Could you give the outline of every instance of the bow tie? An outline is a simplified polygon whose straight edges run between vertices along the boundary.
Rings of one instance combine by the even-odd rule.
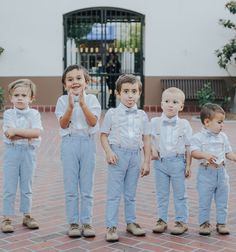
[[[137,113],[137,109],[134,109],[130,108],[132,109],[128,109],[124,110],[127,111],[125,112],[129,114],[133,113]]]
[[[163,120],[163,125],[166,126],[176,126],[176,120],[170,121],[172,120]]]
[[[19,117],[27,117],[29,111],[27,110],[28,111],[24,111],[16,110],[16,116]]]

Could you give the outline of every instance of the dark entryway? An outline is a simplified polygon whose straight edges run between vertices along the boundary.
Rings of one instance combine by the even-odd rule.
[[[122,73],[131,73],[140,77],[144,85],[143,70],[143,61],[144,15],[131,11],[122,9],[106,7],[97,7],[93,8],[79,10],[68,13],[63,16],[64,32],[64,68],[71,64],[80,64],[88,69],[92,78],[91,84],[88,91],[96,94],[100,101],[103,109],[116,106],[116,99],[114,91],[116,78]],[[140,103],[141,108],[143,104],[143,93]]]

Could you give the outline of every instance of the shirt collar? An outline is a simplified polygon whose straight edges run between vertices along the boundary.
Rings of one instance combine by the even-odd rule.
[[[137,112],[138,109],[136,103],[133,107],[129,108],[123,104],[121,103],[118,105],[118,109],[119,108],[124,111],[129,112]]]
[[[14,110],[16,114],[24,115],[28,113],[30,109],[29,107],[28,107],[24,109],[19,109],[15,107],[14,106]]]
[[[211,136],[218,136],[219,134],[220,133],[215,133],[211,131],[207,128],[203,126],[201,130],[202,132]]]
[[[163,121],[167,121],[171,123],[171,122],[175,122],[176,120],[176,123],[179,118],[178,115],[175,116],[171,118],[168,118],[163,112],[161,115],[161,120]]]

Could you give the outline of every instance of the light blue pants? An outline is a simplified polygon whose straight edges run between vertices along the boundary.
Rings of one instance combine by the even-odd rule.
[[[216,220],[218,224],[226,224],[227,220],[228,205],[229,187],[229,177],[224,167],[218,168],[212,168],[200,166],[198,170],[197,179],[197,189],[199,196],[199,223],[200,225],[206,221],[210,222],[210,215],[212,199],[214,198],[216,206]]]
[[[17,188],[19,179],[20,193],[20,212],[25,213],[31,213],[32,203],[32,185],[33,173],[35,169],[36,159],[36,151],[35,147],[28,145],[5,144],[5,152],[3,166],[3,177],[4,181],[3,192],[3,215],[8,216],[14,215],[15,211],[15,201]]]
[[[160,218],[167,223],[168,219],[169,196],[170,194],[170,182],[173,190],[173,195],[175,210],[175,221],[187,223],[188,219],[188,212],[187,199],[185,185],[185,170],[186,166],[183,154],[173,157],[163,158],[159,160],[154,160],[155,178],[156,191],[157,199],[157,206],[159,217]]]
[[[140,172],[141,162],[141,154],[139,149],[133,150],[122,148],[113,145],[112,149],[116,154],[118,158],[118,161],[116,165],[108,165],[107,188],[107,193],[106,216],[106,227],[118,227],[119,206],[122,193],[124,196],[124,200],[125,220],[127,224],[136,222],[136,211],[135,207],[136,193],[137,184]]]
[[[95,164],[96,144],[93,136],[66,135],[62,138],[61,153],[61,157],[63,166],[64,184],[65,195],[66,209],[67,220],[69,224],[76,223],[86,224],[91,224],[92,220],[93,196],[94,173],[95,169]],[[79,196],[78,187],[80,192],[80,198]],[[80,202],[80,210],[79,207],[79,200]]]

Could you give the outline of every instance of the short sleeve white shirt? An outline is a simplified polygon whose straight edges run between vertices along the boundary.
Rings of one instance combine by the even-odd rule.
[[[232,151],[232,149],[227,136],[224,132],[216,133],[214,133],[203,127],[199,133],[194,134],[191,140],[190,150],[191,152],[196,150],[209,153],[217,157],[216,163],[219,164],[225,161],[225,154],[226,154]],[[199,160],[200,163],[205,161],[203,160]]]
[[[9,109],[4,112],[3,117],[3,132],[5,133],[6,132],[8,128],[33,129],[38,129],[43,130],[40,113],[36,109],[28,108],[24,110],[16,109],[18,108],[12,108],[14,109]],[[13,140],[15,144],[29,144],[35,146],[39,146],[41,141],[41,137],[37,138],[34,138],[30,140],[26,139]],[[3,134],[3,141],[6,143],[12,143],[13,141],[9,139]]]
[[[152,142],[157,150],[160,152],[160,157],[166,157],[178,154],[185,154],[187,148],[190,144],[190,140],[192,136],[192,129],[189,123],[186,119],[182,119],[177,116],[170,119],[166,117],[164,113],[162,113],[161,117],[156,117],[152,118],[150,124],[151,130]]]
[[[150,130],[148,117],[146,113],[142,110],[138,109],[136,105],[132,108],[128,108],[121,103],[120,103],[118,107],[109,109],[105,115],[101,128],[101,132],[108,134],[108,138],[109,144],[112,144],[127,148],[133,149],[137,148],[143,148],[143,135],[150,135]]]
[[[86,119],[82,110],[80,106],[79,107],[79,102],[75,102],[69,127],[65,129],[60,128],[60,135],[63,136],[73,133],[78,133],[81,135],[89,135],[94,134],[99,131],[99,121],[101,113],[101,106],[95,95],[90,94],[86,95],[85,93],[85,100],[86,104],[91,112],[98,118],[97,123],[94,127],[90,127],[86,121]],[[56,105],[55,114],[58,120],[59,121],[66,111],[68,106],[68,95],[64,95],[60,97],[59,97]]]

